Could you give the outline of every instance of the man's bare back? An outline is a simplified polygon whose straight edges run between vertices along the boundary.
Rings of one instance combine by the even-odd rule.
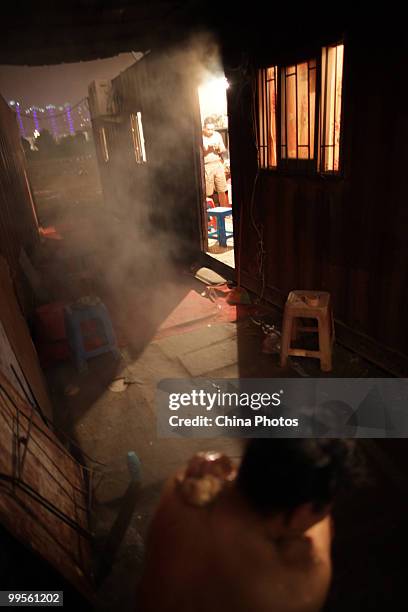
[[[152,525],[147,547],[146,566],[140,589],[140,609],[145,612],[317,612],[323,606],[331,578],[330,547],[331,537],[330,518],[327,516],[303,532],[289,530],[279,517],[266,520],[251,509],[238,492],[234,480],[226,481],[214,500],[201,506],[187,503],[180,491],[179,483],[183,476],[179,474],[168,482]]]

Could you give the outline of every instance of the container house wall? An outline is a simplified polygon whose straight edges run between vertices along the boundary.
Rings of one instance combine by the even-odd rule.
[[[201,135],[199,120],[197,125],[198,102],[196,93],[183,75],[172,53],[156,55],[151,53],[113,79],[112,84],[116,112],[114,118],[94,121],[94,129],[103,124],[107,135],[109,154],[109,162],[103,162],[101,151],[97,151],[106,205],[115,214],[128,220],[146,232],[162,237],[175,256],[192,257],[200,250],[200,202],[201,194],[198,184]],[[130,114],[141,113],[147,160],[144,164],[136,162],[131,130]]]
[[[241,257],[242,271],[246,283],[282,306],[290,290],[304,288],[327,290],[332,293],[336,320],[355,332],[404,355],[408,356],[408,322],[406,317],[408,260],[407,155],[408,113],[403,92],[407,57],[404,42],[371,40],[368,34],[350,32],[345,35],[345,55],[343,89],[343,167],[340,177],[327,177],[317,174],[302,176],[274,170],[258,170],[257,153],[252,124],[253,89],[249,79],[239,87],[236,71],[227,74],[234,85],[229,91],[230,131],[234,205],[244,215]],[[253,75],[259,67],[271,66],[281,61],[293,61],[293,48],[287,45],[267,54],[259,53],[252,58]],[[305,46],[305,60],[316,47],[315,43],[308,50]],[[263,249],[263,267],[260,257],[260,237]]]
[[[38,226],[34,204],[28,180],[26,170],[24,153],[22,148],[16,114],[9,107],[4,99],[0,95],[0,253],[7,261],[15,284],[20,303],[24,311],[28,310],[28,300],[22,280],[19,263],[21,248],[29,252],[38,239]]]

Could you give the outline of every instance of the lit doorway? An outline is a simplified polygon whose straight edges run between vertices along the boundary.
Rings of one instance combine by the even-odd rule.
[[[228,129],[227,98],[226,91],[229,85],[223,73],[211,77],[200,85],[198,91],[202,131],[203,190],[203,201],[204,215],[207,231],[206,250],[207,254],[228,266],[234,268],[233,210],[232,190],[230,166],[230,153]]]

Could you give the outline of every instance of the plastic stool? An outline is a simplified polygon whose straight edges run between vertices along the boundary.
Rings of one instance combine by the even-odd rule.
[[[282,368],[287,365],[288,356],[319,358],[321,370],[327,372],[332,370],[332,345],[334,341],[334,326],[330,295],[329,292],[296,290],[289,293],[287,301],[285,305],[282,331],[280,363]],[[319,333],[319,351],[296,348],[291,348],[291,341],[296,340],[298,331]],[[317,326],[300,326],[298,322],[299,318],[312,318],[317,320]]]
[[[64,311],[66,331],[70,348],[74,356],[77,368],[79,372],[83,372],[87,370],[87,360],[93,357],[110,351],[116,359],[120,359],[121,355],[118,348],[115,335],[107,308],[101,301],[91,304],[85,304],[77,303],[65,306]],[[86,350],[81,323],[92,321],[97,323],[101,336],[105,338],[105,342],[103,345],[91,350]]]
[[[232,214],[232,207],[216,207],[207,209],[207,215],[209,219],[212,217],[216,217],[217,223],[217,231],[208,231],[208,237],[212,237],[216,236],[218,241],[219,245],[225,247],[227,246],[227,239],[233,236],[233,232],[226,231],[225,224],[225,218]]]
[[[217,231],[217,222],[215,218],[216,217],[209,217],[208,220],[208,228],[209,232],[211,227],[213,231]],[[206,206],[207,210],[211,208],[215,208],[215,204],[212,198],[207,197],[206,200]]]

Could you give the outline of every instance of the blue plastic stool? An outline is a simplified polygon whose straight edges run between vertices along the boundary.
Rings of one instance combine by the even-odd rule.
[[[83,373],[88,369],[87,360],[93,357],[110,351],[116,359],[120,359],[121,355],[118,348],[115,335],[107,308],[102,302],[91,305],[82,305],[72,304],[64,307],[64,313],[66,332],[69,345],[74,357],[78,371]],[[85,345],[81,328],[81,323],[95,319],[98,325],[100,335],[105,337],[106,341],[103,345],[95,349],[87,351]]]
[[[226,247],[228,238],[233,236],[233,232],[226,231],[225,224],[225,218],[232,214],[232,207],[215,207],[207,209],[207,214],[208,218],[215,217],[217,221],[217,230],[213,231],[208,230],[208,237],[217,237],[220,246]]]

